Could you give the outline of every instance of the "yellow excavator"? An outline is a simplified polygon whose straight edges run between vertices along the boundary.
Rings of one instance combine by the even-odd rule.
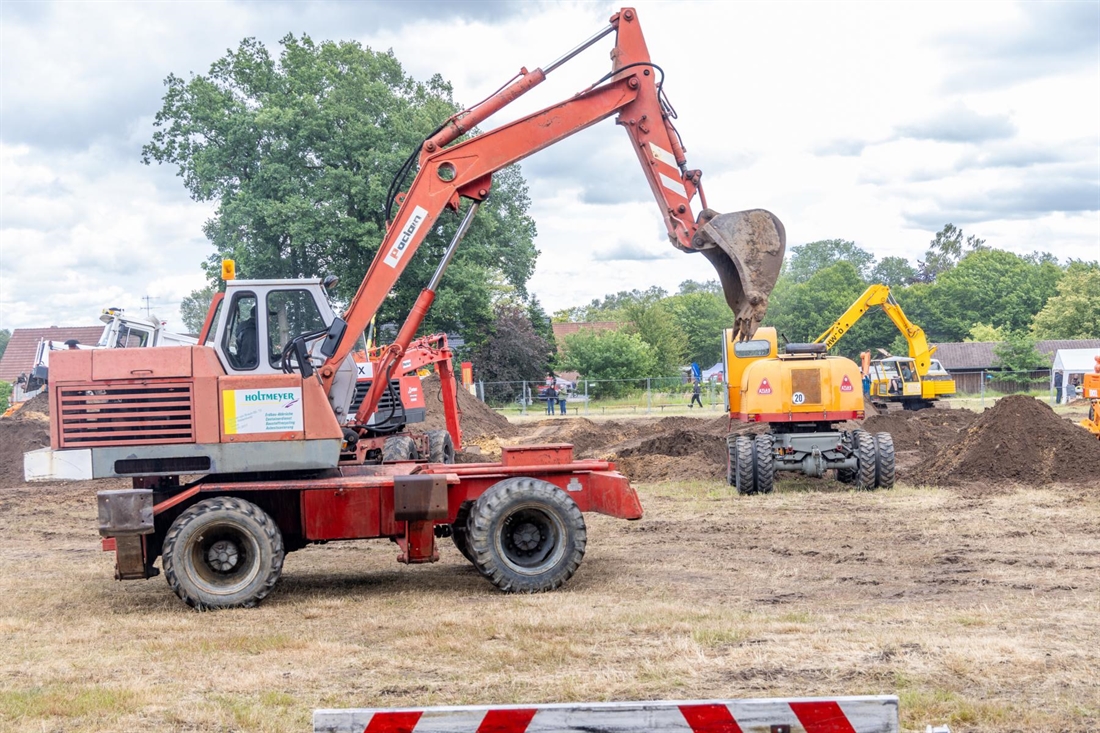
[[[890,403],[898,403],[906,410],[918,410],[934,406],[936,399],[954,394],[956,390],[955,382],[936,360],[932,358],[937,347],[929,345],[923,329],[910,321],[892,295],[888,286],[874,283],[827,329],[812,343],[823,344],[828,350],[872,307],[879,305],[907,340],[909,357],[891,356],[873,360],[865,353],[863,361],[863,375],[870,378],[869,399],[876,407],[885,408]]]
[[[1100,438],[1100,356],[1096,356],[1095,360],[1094,373],[1084,375],[1082,381],[1083,397],[1089,400],[1089,409],[1087,417],[1078,423],[1090,431],[1095,437]]]

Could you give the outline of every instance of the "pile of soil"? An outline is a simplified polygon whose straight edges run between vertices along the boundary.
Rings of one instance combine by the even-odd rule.
[[[1100,443],[1086,431],[1055,414],[1049,405],[1027,396],[1017,395],[1002,398],[978,417],[967,430],[960,432],[957,439],[940,450],[937,457],[915,472],[916,480],[931,484],[942,485],[974,484],[979,487],[991,483],[1014,483],[1034,486],[1058,483],[1094,485],[1100,472]]]
[[[463,438],[477,438],[490,436],[507,437],[517,434],[515,428],[506,418],[459,386],[457,397]],[[442,401],[440,378],[434,374],[422,380],[423,392],[427,409],[426,421],[415,426],[419,430],[446,429],[445,416]]]
[[[23,453],[50,445],[49,427],[49,406],[47,393],[42,393],[26,403],[21,408],[5,418],[0,419],[0,487],[10,487],[24,484]]]
[[[872,433],[887,432],[892,435],[896,450],[901,451],[915,450],[928,458],[937,455],[940,449],[956,440],[960,431],[965,430],[978,417],[975,412],[963,409],[934,408],[918,411],[898,411],[875,415],[864,420],[862,428]]]

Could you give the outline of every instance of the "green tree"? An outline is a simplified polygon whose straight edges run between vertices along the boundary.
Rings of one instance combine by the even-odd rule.
[[[1005,373],[998,377],[1011,382],[1024,383],[1032,381],[1030,372],[1050,365],[1044,356],[1036,350],[1036,340],[1025,331],[1011,333],[993,349],[998,364]]]
[[[3,354],[6,350],[7,345],[10,339],[11,333],[9,329],[0,329],[0,358],[2,358]]]
[[[670,307],[676,326],[686,339],[686,362],[698,362],[703,368],[708,368],[722,359],[722,331],[733,326],[733,316],[722,296],[710,291],[699,290],[682,294],[669,298]]]
[[[0,413],[5,412],[10,406],[10,397],[13,390],[13,386],[11,383],[4,381],[0,381]]]
[[[720,282],[717,280],[710,280],[702,282],[691,280],[687,280],[680,283],[677,295],[690,295],[700,293],[707,293],[717,295],[723,295]]]
[[[653,375],[657,367],[657,361],[650,346],[636,333],[628,333],[624,331],[604,331],[583,330],[565,337],[563,368],[577,371],[583,379],[596,381],[589,385],[589,394],[595,397],[612,397],[621,395],[640,384],[639,378]],[[629,380],[625,381],[608,381],[604,380]]]
[[[199,334],[205,321],[212,300],[217,290],[212,284],[203,288],[193,291],[182,300],[180,307],[180,316],[188,333]]]
[[[422,84],[409,77],[392,53],[377,53],[355,42],[314,42],[308,36],[282,38],[278,60],[256,39],[247,39],[212,65],[208,73],[184,79],[170,74],[151,142],[143,147],[143,162],[175,165],[190,195],[198,201],[217,201],[216,213],[203,227],[216,252],[202,265],[215,283],[221,258],[232,256],[244,278],[310,277],[331,274],[341,277],[336,296],[346,302],[357,289],[380,243],[391,213],[390,187],[409,154],[444,120],[457,110],[449,85],[438,74]],[[495,174],[492,195],[482,208],[444,280],[424,329],[484,334],[493,320],[493,294],[485,283],[505,281],[523,298],[537,256],[527,188],[518,167]],[[458,225],[458,215],[442,215],[379,313],[379,322],[402,322]],[[409,182],[396,180],[397,190]]]
[[[540,383],[547,371],[552,349],[549,343],[537,333],[525,308],[513,303],[501,302],[494,307],[494,318],[488,330],[487,336],[471,354],[472,360],[479,379],[484,381],[487,399],[494,400],[514,394],[513,385],[495,383],[527,381]]]
[[[966,253],[986,250],[985,240],[972,235],[964,235],[963,230],[948,222],[935,236],[919,265],[915,279],[920,282],[931,283],[935,282],[939,276],[955,267]]]
[[[1072,262],[1057,285],[1057,294],[1049,298],[1041,310],[1035,315],[1031,328],[1032,334],[1039,339],[1084,339],[1100,337],[1100,263]]]
[[[904,286],[913,281],[917,274],[917,270],[903,257],[892,256],[884,258],[874,265],[868,278],[871,283],[881,283],[893,288]]]
[[[1054,293],[1062,272],[1055,264],[1048,262],[1036,265],[1012,253],[994,249],[980,249],[967,253],[957,265],[940,276],[934,287],[934,296],[946,318],[948,329],[957,336],[953,340],[959,340],[977,323],[987,324],[1011,332],[1027,330],[1035,314],[1039,312]]]
[[[636,334],[648,345],[655,360],[654,371],[633,375],[639,377],[666,376],[676,375],[683,364],[687,350],[687,338],[680,328],[666,300],[655,296],[639,299],[626,305],[622,310],[625,332]]]
[[[793,247],[785,263],[785,274],[795,283],[804,283],[817,272],[830,267],[840,262],[846,262],[852,265],[861,278],[869,272],[875,259],[872,254],[856,246],[854,242],[840,239],[832,239],[813,242]]]
[[[1003,341],[1006,335],[1004,329],[991,326],[987,324],[978,323],[971,327],[967,338],[963,340],[970,342],[999,342]]]

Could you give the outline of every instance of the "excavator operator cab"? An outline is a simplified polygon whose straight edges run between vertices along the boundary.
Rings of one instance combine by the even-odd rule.
[[[777,354],[777,333],[774,327],[761,327],[756,330],[751,339],[740,341],[737,329],[724,329],[723,334],[724,345],[723,352],[723,362],[727,392],[727,400],[730,411],[734,413],[739,412],[741,397],[740,387],[745,369],[754,362],[766,358],[775,358]]]
[[[296,337],[312,334],[305,344],[310,360],[316,369],[326,360],[320,349],[327,331],[336,319],[321,278],[292,280],[227,280],[224,300],[218,304],[208,343],[213,346],[226,373],[232,375],[283,374],[288,368],[296,372],[299,366],[293,353],[288,353],[288,347]],[[329,396],[333,408],[341,422],[347,414],[355,386],[355,368],[351,359],[346,359],[337,370],[337,376]]]
[[[921,397],[921,384],[914,359],[905,357],[889,357],[884,359],[872,361],[870,367],[870,375],[872,382],[872,396],[902,396]]]

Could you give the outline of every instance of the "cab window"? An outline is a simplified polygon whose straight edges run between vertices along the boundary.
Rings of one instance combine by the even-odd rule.
[[[311,291],[303,289],[271,291],[267,296],[268,351],[269,361],[272,367],[281,368],[283,351],[293,338],[303,334],[327,329]]]
[[[757,339],[753,340],[737,342],[734,345],[734,353],[737,358],[756,358],[769,356],[771,350],[771,346],[768,340]]]
[[[150,333],[141,329],[131,328],[124,324],[120,324],[115,346],[119,348],[125,348],[146,347],[149,341]]]
[[[257,298],[252,292],[242,292],[234,295],[226,316],[227,323],[224,332],[222,345],[230,366],[233,370],[253,370],[259,365],[259,345],[256,312]]]
[[[220,316],[224,300],[219,300],[215,309],[213,317],[211,320],[209,330],[203,345],[212,345],[215,339],[217,330],[218,320]]]

